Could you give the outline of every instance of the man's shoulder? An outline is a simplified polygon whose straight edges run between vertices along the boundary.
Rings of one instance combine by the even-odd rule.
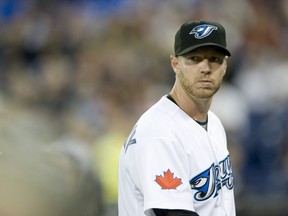
[[[152,119],[153,121],[158,120],[162,118],[164,120],[168,118],[168,117],[172,117],[179,108],[173,103],[165,96],[163,96],[163,97],[150,107],[147,111],[143,113],[139,120],[144,121],[148,119]]]
[[[175,120],[175,116],[177,112],[178,107],[176,107],[164,96],[157,102],[152,106],[145,112],[142,115],[139,119],[136,124],[137,126],[137,130],[143,132],[150,133],[157,130],[157,134],[159,131],[166,131],[173,126]]]
[[[217,113],[216,115],[213,111],[209,110],[208,115],[208,120],[211,121],[222,124],[220,119],[217,115]]]

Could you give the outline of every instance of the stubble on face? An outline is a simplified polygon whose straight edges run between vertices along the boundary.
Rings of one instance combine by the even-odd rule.
[[[223,76],[222,76],[217,80],[211,78],[211,75],[203,75],[197,76],[192,79],[190,77],[186,76],[184,72],[181,69],[177,75],[177,79],[178,79],[181,86],[187,95],[191,98],[205,99],[209,99],[213,97],[213,96],[219,89],[222,83]],[[207,82],[204,81],[206,80]]]

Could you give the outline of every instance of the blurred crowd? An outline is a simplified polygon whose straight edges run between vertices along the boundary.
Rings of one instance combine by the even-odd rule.
[[[169,57],[173,52],[174,34],[183,22],[194,19],[204,19],[218,21],[226,28],[228,48],[232,54],[223,86],[215,97],[211,108],[222,120],[227,132],[229,149],[231,154],[235,180],[236,202],[242,212],[257,211],[257,202],[277,203],[277,211],[287,211],[288,188],[288,1],[252,0],[233,1],[229,0],[97,0],[0,0],[0,143],[12,145],[14,149],[38,148],[62,154],[64,160],[67,156],[79,170],[72,173],[80,179],[84,176],[93,176],[90,189],[103,197],[103,201],[90,193],[85,196],[87,200],[103,203],[105,215],[117,215],[117,165],[119,151],[134,123],[142,113],[162,96],[168,93],[174,81],[174,75],[169,62]],[[12,151],[0,145],[0,163]],[[60,160],[61,168],[50,175],[69,174]],[[81,215],[100,215],[98,208]],[[28,159],[38,151],[25,151]],[[39,168],[34,168],[30,176],[37,175]],[[17,153],[10,156],[19,157]],[[266,214],[270,210],[267,205]]]

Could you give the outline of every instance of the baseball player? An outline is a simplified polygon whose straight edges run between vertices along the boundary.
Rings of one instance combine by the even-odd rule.
[[[213,96],[220,87],[227,68],[227,59],[231,54],[226,48],[226,33],[222,25],[218,23],[205,21],[191,21],[183,24],[175,35],[174,54],[170,58],[172,67],[175,73],[175,83],[170,93],[164,96],[144,114],[140,118],[132,130],[120,153],[118,180],[119,192],[118,196],[119,216],[141,216],[145,215],[154,216],[236,216],[234,200],[232,168],[229,153],[227,149],[226,135],[223,127],[217,116],[209,110]]]

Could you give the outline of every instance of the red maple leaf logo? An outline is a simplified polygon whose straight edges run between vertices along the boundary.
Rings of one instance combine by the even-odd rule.
[[[156,180],[155,180],[162,188],[163,189],[176,189],[182,182],[181,178],[174,177],[174,173],[171,173],[170,169],[169,169],[165,172],[164,173],[164,177],[161,175],[156,175]]]

